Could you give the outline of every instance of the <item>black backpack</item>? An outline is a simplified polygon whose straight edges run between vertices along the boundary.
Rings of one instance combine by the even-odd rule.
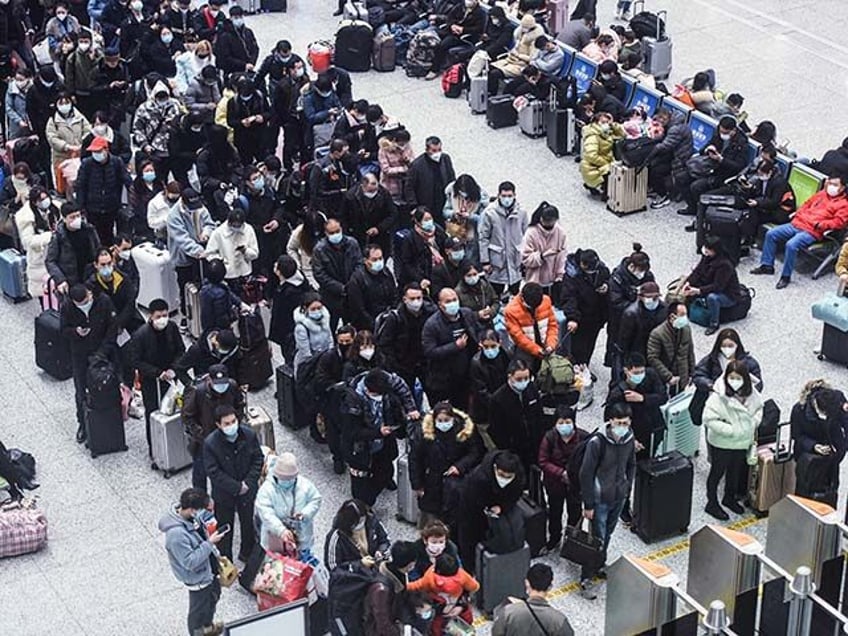
[[[567,76],[556,80],[552,84],[551,89],[556,108],[561,109],[572,109],[576,108],[578,101],[578,91],[577,82],[575,78],[571,76]]]
[[[295,386],[299,397],[306,402],[310,402],[316,399],[314,383],[317,369],[321,358],[328,351],[324,351],[316,354],[303,361],[297,368],[295,376]],[[331,348],[330,352],[334,352]]]
[[[580,492],[580,474],[584,458],[589,444],[595,439],[599,439],[600,446],[599,463],[603,458],[605,452],[606,444],[603,439],[603,435],[597,428],[578,445],[568,462],[566,470],[569,480],[570,488],[576,488],[575,492]]]
[[[113,408],[121,403],[120,384],[120,379],[111,361],[104,356],[95,353],[91,358],[87,372],[86,384],[88,397],[88,404],[90,408],[96,410]]]
[[[339,566],[330,572],[329,588],[327,600],[330,633],[334,636],[365,636],[364,624],[364,600],[370,587],[376,583],[383,582],[388,583],[384,576],[374,569],[366,567],[358,563],[352,563],[346,566]]]

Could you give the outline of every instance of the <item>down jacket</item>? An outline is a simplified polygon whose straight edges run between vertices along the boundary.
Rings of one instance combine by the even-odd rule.
[[[52,232],[48,229],[41,229],[35,218],[35,214],[29,204],[25,203],[15,214],[15,220],[22,247],[26,254],[28,289],[29,294],[35,298],[42,294],[42,283],[47,271],[45,260],[47,249],[52,237]],[[53,207],[51,213],[58,217],[58,212]]]
[[[703,412],[702,421],[706,429],[708,443],[719,449],[740,450],[747,450],[754,443],[757,429],[762,419],[763,404],[758,392],[754,390],[750,396],[746,398],[744,404],[735,397],[729,397],[725,395],[723,382],[720,378],[715,385],[715,389],[708,398]]]
[[[510,301],[505,310],[505,321],[508,333],[518,349],[537,358],[541,358],[543,349],[536,341],[533,323],[536,322],[540,334],[544,341],[545,347],[556,349],[558,342],[558,325],[550,297],[545,295],[533,315],[524,304],[521,295],[516,295]]]
[[[70,117],[66,118],[56,113],[48,120],[45,132],[46,137],[51,149],[51,160],[54,168],[58,167],[62,162],[75,156],[79,156],[79,151],[73,151],[69,149],[74,146],[80,148],[84,137],[91,132],[91,126],[88,120],[74,107]]]
[[[687,326],[682,329],[674,329],[667,320],[654,329],[649,336],[647,348],[647,362],[660,376],[663,381],[667,383],[675,376],[680,378],[677,388],[681,389],[688,384],[696,364],[693,345],[691,327]]]
[[[490,203],[483,212],[478,227],[478,236],[481,265],[492,265],[492,271],[488,278],[491,283],[510,285],[521,280],[521,244],[529,223],[528,217],[517,200],[510,209],[506,209],[497,200]]]
[[[379,140],[378,160],[380,165],[380,183],[391,195],[396,200],[403,200],[403,188],[404,180],[415,157],[410,144],[398,144],[384,137]]]
[[[652,157],[656,156],[671,155],[671,165],[672,177],[675,183],[683,183],[688,175],[686,164],[694,152],[693,142],[691,130],[687,124],[683,114],[677,111],[672,111],[670,123],[662,139],[651,152]]]
[[[811,235],[817,240],[821,240],[825,231],[832,230],[839,230],[848,228],[848,195],[844,192],[836,197],[830,197],[825,190],[815,193],[796,213],[791,222],[792,226]]]
[[[275,544],[270,542],[272,537],[279,537],[286,528],[296,533],[299,550],[312,549],[314,541],[313,521],[322,504],[322,497],[315,485],[306,477],[299,475],[296,480],[295,487],[292,491],[283,490],[274,479],[266,479],[259,487],[254,509],[261,520],[261,530],[260,543],[264,549],[271,549]],[[301,513],[303,518],[298,521],[293,520],[293,513]]]
[[[300,364],[314,355],[325,351],[333,346],[333,333],[330,327],[330,314],[325,306],[322,310],[323,316],[320,321],[312,320],[299,308],[294,311],[294,334],[296,349],[294,364],[295,375]]]
[[[609,133],[602,132],[600,123],[590,123],[583,128],[582,139],[582,156],[580,166],[581,174],[586,185],[593,188],[599,188],[610,171],[610,166],[614,160],[613,147],[616,140],[625,138],[624,128],[619,123],[614,123]]]
[[[516,27],[513,37],[514,44],[505,58],[492,63],[492,66],[502,71],[506,77],[511,78],[519,77],[524,69],[538,52],[535,46],[536,39],[545,34],[544,28],[535,22],[532,16],[525,15],[520,26]]]
[[[553,229],[547,230],[540,224],[530,226],[525,233],[521,247],[521,262],[524,269],[524,282],[535,282],[544,286],[548,286],[563,279],[567,255],[566,246],[566,233],[558,222]],[[556,253],[548,254],[552,249]]]

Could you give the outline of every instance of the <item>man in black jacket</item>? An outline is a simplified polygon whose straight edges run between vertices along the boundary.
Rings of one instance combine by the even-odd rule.
[[[253,71],[259,55],[259,48],[253,31],[245,26],[243,9],[236,4],[230,8],[230,20],[222,22],[213,47],[216,65],[225,75]]]
[[[529,366],[524,360],[516,359],[511,361],[507,369],[507,382],[493,393],[489,405],[489,433],[498,448],[511,450],[520,458],[525,472],[529,473],[530,467],[537,464],[538,451],[544,433],[542,403],[538,389],[531,379],[531,371]]]
[[[215,409],[215,421],[217,428],[206,437],[203,446],[204,464],[212,485],[211,495],[215,503],[215,512],[219,527],[233,524],[237,511],[239,519],[241,542],[238,559],[244,562],[249,558],[256,541],[254,526],[254,503],[264,459],[257,435],[250,427],[241,425],[235,409],[229,406],[220,406]],[[227,532],[219,544],[221,555],[232,559],[232,532]]]
[[[332,135],[333,139],[342,139],[348,144],[350,152],[362,160],[361,150],[365,154],[365,145],[366,136],[373,134],[367,122],[368,100],[356,100],[342,112],[336,122]],[[371,157],[372,162],[377,157]]]
[[[314,277],[319,286],[322,301],[330,313],[330,328],[335,329],[339,320],[343,320],[346,291],[346,285],[356,270],[362,267],[362,253],[356,240],[343,234],[341,225],[338,220],[330,218],[325,224],[325,237],[318,242],[313,251],[312,263]]]
[[[376,245],[368,245],[365,249],[365,256],[364,267],[356,270],[347,283],[347,316],[356,329],[374,331],[374,324],[377,316],[397,303],[397,287],[393,275],[385,266],[383,249]]]
[[[385,255],[390,253],[391,237],[398,220],[398,212],[397,207],[390,194],[379,182],[374,173],[367,173],[361,178],[360,183],[348,190],[344,197],[340,217],[348,233],[355,238],[363,250],[367,244],[378,244]]]
[[[647,282],[640,286],[637,300],[625,309],[621,319],[617,343],[623,356],[632,353],[639,353],[643,356],[647,356],[647,344],[650,333],[654,328],[665,321],[667,315],[665,303],[660,300],[659,293],[659,286],[654,282]]]
[[[309,83],[309,78],[305,71],[305,64],[299,57],[292,55],[292,59],[286,64],[284,77],[275,86],[272,94],[272,105],[275,123],[284,129],[284,141],[282,163],[288,173],[293,169],[295,159],[302,147],[304,138],[304,117],[298,106],[301,89]]]
[[[274,274],[277,281],[276,285],[269,284],[266,289],[272,307],[271,320],[268,339],[280,346],[283,357],[290,365],[293,361],[295,352],[294,335],[294,311],[302,305],[304,294],[314,290],[304,276],[298,269],[297,264],[293,258],[287,254],[279,257],[275,266]]]
[[[82,443],[86,440],[85,417],[86,379],[90,356],[96,353],[114,359],[116,352],[116,333],[115,310],[107,295],[102,294],[96,297],[82,284],[74,284],[69,291],[70,301],[63,304],[60,313],[60,325],[63,337],[70,342],[78,429],[76,435],[77,442]]]
[[[96,295],[105,294],[110,298],[116,313],[116,332],[119,333],[124,330],[131,334],[145,322],[137,310],[136,303],[138,292],[138,282],[126,276],[115,267],[114,261],[111,253],[108,249],[100,248],[94,261],[95,271],[88,279],[87,285]]]
[[[229,377],[236,378],[240,359],[238,343],[238,339],[230,329],[210,330],[206,335],[190,346],[177,362],[174,369],[179,380],[187,387],[191,385],[193,381],[187,372],[192,369],[195,380],[208,373],[212,365],[223,364],[227,368]]]
[[[95,137],[87,149],[93,155],[82,160],[75,186],[77,201],[81,209],[96,229],[101,242],[105,245],[112,245],[114,241],[114,226],[117,214],[120,207],[123,188],[131,184],[131,179],[122,160],[118,157],[110,154],[108,141],[103,137]]]
[[[848,175],[848,136],[843,141],[840,147],[829,150],[826,152],[820,161],[815,160],[811,162],[812,167],[830,177],[835,176]]]
[[[213,124],[208,126],[206,130],[207,142],[197,156],[196,168],[204,201],[208,210],[215,220],[222,222],[227,218],[229,207],[224,200],[226,189],[237,183],[242,168],[238,153],[228,141],[228,129],[224,126]]]
[[[145,412],[145,423],[149,457],[152,458],[152,450],[150,430],[150,414],[159,408],[161,398],[169,387],[169,383],[176,380],[175,364],[186,350],[177,324],[169,319],[169,306],[164,299],[155,299],[149,304],[150,315],[148,321],[134,332],[129,345],[131,367],[139,373],[141,380],[141,391]]]
[[[60,209],[62,220],[50,240],[45,258],[45,265],[48,273],[55,283],[57,291],[61,294],[66,294],[71,286],[85,281],[93,263],[100,244],[97,234],[93,227],[85,222],[81,211],[75,203],[64,203]]]
[[[442,151],[442,142],[438,137],[432,136],[426,139],[426,151],[411,163],[408,174],[409,188],[414,199],[410,202],[415,206],[423,206],[435,213],[443,209],[446,200],[445,189],[448,184],[454,181],[456,177],[450,156]]]
[[[433,63],[425,79],[432,80],[437,78],[446,65],[449,51],[456,50],[470,49],[476,44],[484,30],[487,18],[486,13],[481,7],[478,0],[471,0],[470,7],[468,2],[455,4],[447,16],[447,22],[439,33],[441,40],[435,51]]]
[[[334,472],[341,475],[344,471],[344,452],[342,446],[340,408],[344,390],[342,383],[343,367],[357,331],[349,323],[338,328],[335,334],[336,346],[318,354],[314,375],[310,389],[319,415],[323,418],[325,425],[324,435],[333,459]],[[316,438],[320,435],[312,425],[309,432]]]
[[[227,105],[227,124],[233,131],[233,142],[238,152],[242,163],[247,164],[260,161],[268,154],[267,150],[270,145],[276,146],[276,139],[272,144],[268,134],[271,110],[265,95],[256,89],[253,80],[245,76],[238,80],[236,86],[237,94],[231,98]]]
[[[290,227],[286,220],[283,206],[275,199],[274,194],[259,167],[252,166],[245,171],[245,179],[241,194],[235,202],[235,206],[244,208],[246,220],[253,228],[259,245],[259,257],[253,262],[253,273],[271,277],[273,267],[287,242],[290,234]]]
[[[329,154],[313,163],[308,176],[309,184],[309,204],[311,209],[320,211],[332,218],[339,218],[342,212],[344,196],[355,184],[357,172],[355,158],[351,153],[347,142],[343,139],[333,139],[329,147]]]
[[[98,62],[94,77],[94,84],[92,92],[99,108],[107,112],[110,126],[117,130],[123,122],[125,114],[125,103],[130,85],[128,65],[120,58],[120,49],[116,44],[105,47],[103,59]]]
[[[421,338],[424,357],[428,360],[426,389],[431,403],[447,400],[458,409],[466,410],[468,399],[468,374],[471,358],[478,349],[478,332],[479,328],[474,311],[461,307],[455,290],[445,287],[439,294],[438,300],[439,310],[428,319],[424,325]]]

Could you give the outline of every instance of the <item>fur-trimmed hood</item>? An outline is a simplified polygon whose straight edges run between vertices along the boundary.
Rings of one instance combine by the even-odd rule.
[[[475,424],[469,415],[460,409],[453,408],[454,418],[465,424],[462,427],[456,434],[456,441],[462,443],[468,441],[473,435],[475,428]],[[425,415],[422,421],[422,435],[425,440],[434,441],[436,434],[435,420],[432,412]]]
[[[807,382],[802,390],[799,399],[799,403],[806,405],[811,396],[820,389],[829,389],[833,387],[824,379],[815,379]]]

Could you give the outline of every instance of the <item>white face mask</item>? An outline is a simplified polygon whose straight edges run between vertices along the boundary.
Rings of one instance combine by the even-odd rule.
[[[721,352],[724,357],[728,359],[732,358],[734,356],[737,349],[736,345],[732,345],[734,346],[729,346],[721,347]]]
[[[90,42],[79,42],[78,45],[78,50],[81,52],[86,52],[90,50],[91,44]]]
[[[453,427],[453,420],[440,421],[442,420],[436,420],[435,425],[438,430],[442,432],[446,432],[450,431]]]
[[[167,326],[169,322],[169,318],[167,316],[161,317],[156,319],[152,321],[152,325],[155,330],[160,331],[164,330]]]
[[[373,348],[360,349],[359,355],[366,360],[370,361],[373,357],[375,353],[375,349]]]
[[[727,379],[727,383],[734,391],[738,391],[744,384],[744,380],[740,378],[732,377]]]
[[[429,555],[436,557],[440,555],[444,552],[446,545],[444,542],[438,541],[428,541],[426,545],[426,550]]]
[[[833,185],[832,184],[827,186],[826,191],[829,197],[835,197],[839,195],[839,186]]]
[[[515,477],[504,478],[497,474],[495,476],[497,484],[501,488],[506,488],[513,481]]]

